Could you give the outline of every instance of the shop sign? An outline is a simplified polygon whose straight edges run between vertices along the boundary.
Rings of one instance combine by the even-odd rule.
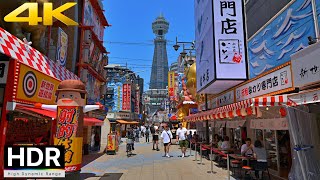
[[[242,82],[247,79],[247,70],[245,26],[244,15],[243,1],[235,0],[230,1],[220,0],[216,0],[212,1],[196,1],[195,4],[196,39],[196,55],[200,59],[196,61],[197,65],[197,91],[205,93],[207,92],[214,93],[219,93]]]
[[[60,81],[57,80],[52,78],[51,77],[32,69],[24,64],[20,64],[20,70],[17,89],[17,94],[16,99],[22,101],[38,103],[49,104],[55,104],[56,100],[55,95],[56,90]]]
[[[293,87],[292,81],[292,77],[290,67],[290,65],[282,68],[278,70],[264,76],[237,88],[236,89],[236,101],[246,100],[247,99],[260,96],[266,94]]]
[[[136,92],[136,97],[135,108],[135,112],[138,113],[139,113],[140,107],[140,92],[138,89]]]
[[[302,93],[294,95],[288,96],[288,98],[298,105],[314,103],[316,103],[320,102],[320,90],[315,90],[317,91],[312,91],[304,93]]]
[[[226,123],[226,127],[229,128],[234,128],[243,127],[246,121],[247,120],[240,120],[238,121],[227,121]]]
[[[122,110],[130,111],[131,109],[131,84],[123,84],[123,91],[122,106]]]
[[[59,26],[58,30],[58,34],[57,47],[57,61],[59,65],[65,67],[66,65],[67,54],[68,40],[68,36]]]
[[[106,118],[110,119],[114,119],[115,115],[114,113],[107,113],[107,117]]]
[[[114,135],[108,135],[108,140],[107,145],[108,143],[107,147],[107,151],[115,151],[116,149],[116,136]]]
[[[320,43],[318,43],[305,49],[300,51],[294,55],[292,57],[292,62],[291,60],[292,66],[292,71],[294,79],[294,84],[296,87],[300,87],[314,83],[316,83],[320,81],[320,63],[319,59],[320,53],[319,46],[320,48]]]
[[[78,126],[82,127],[81,126],[81,125],[78,118],[79,118],[80,108],[75,106],[58,106],[57,113],[58,111],[57,127],[57,131],[54,138],[54,144],[57,145],[63,145],[65,148],[65,168],[66,172],[76,171],[80,170],[82,161],[82,145],[83,145],[82,141],[83,141],[82,137],[77,137],[77,134]]]
[[[116,115],[116,119],[132,119],[132,116],[130,112],[126,113],[127,112],[117,112]]]
[[[225,127],[226,125],[226,121],[217,121],[219,120],[215,121],[215,127],[218,128]]]
[[[255,119],[250,121],[250,128],[253,129],[259,129],[276,130],[288,130],[288,120],[285,118],[276,118],[272,119]]]
[[[250,78],[253,78],[282,64],[291,60],[291,55],[307,47],[308,47],[308,36],[317,37],[314,25],[315,25],[312,14],[312,0],[291,0],[282,12],[279,13],[248,40],[248,49]]]
[[[6,84],[7,80],[8,71],[9,67],[9,61],[1,61],[0,64],[0,84]]]
[[[175,94],[175,72],[173,71],[169,71],[168,74],[168,88],[169,96],[170,98],[174,96]]]
[[[227,92],[220,96],[216,97],[217,100],[216,101],[217,105],[216,103],[217,107],[219,107],[234,103],[234,92],[233,90],[228,92]]]

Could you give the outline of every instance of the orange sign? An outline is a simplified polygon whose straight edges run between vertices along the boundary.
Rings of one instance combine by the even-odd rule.
[[[16,100],[36,103],[49,104],[55,104],[55,92],[57,88],[60,81],[57,80],[49,76],[35,70],[23,64],[20,64],[20,70],[18,82]]]
[[[79,108],[80,107],[68,106],[58,106],[58,110],[57,131],[55,135],[54,142],[55,145],[61,145],[65,146],[65,168],[66,172],[77,171],[81,169],[82,157],[82,145],[83,138],[81,137],[76,137],[77,130],[78,126]]]

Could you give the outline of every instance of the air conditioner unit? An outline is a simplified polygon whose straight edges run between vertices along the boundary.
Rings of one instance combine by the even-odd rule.
[[[84,34],[84,41],[86,44],[90,44],[92,40],[91,33],[89,30],[86,30]]]
[[[88,63],[89,63],[89,49],[85,48],[87,49],[83,49],[83,62]]]
[[[85,83],[88,81],[88,70],[86,69],[82,69],[81,72],[81,81]]]

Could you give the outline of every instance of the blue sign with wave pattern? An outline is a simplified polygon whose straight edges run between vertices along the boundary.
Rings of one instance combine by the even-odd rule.
[[[251,37],[248,43],[249,66],[250,78],[253,78],[286,62],[290,61],[290,56],[300,50],[308,46],[308,36],[315,37],[315,32],[312,9],[312,5],[311,0],[296,0],[285,10],[280,14],[271,22],[257,33]]]

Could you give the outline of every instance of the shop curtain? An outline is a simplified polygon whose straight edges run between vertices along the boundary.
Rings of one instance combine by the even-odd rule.
[[[290,139],[291,143],[292,161],[292,166],[289,175],[289,180],[318,180],[320,176],[320,161],[319,163],[320,155],[320,121],[319,114],[308,113],[308,108],[305,106],[300,106],[298,107],[287,107],[289,124]],[[297,145],[313,146],[313,148],[304,150],[297,151],[294,149]]]

